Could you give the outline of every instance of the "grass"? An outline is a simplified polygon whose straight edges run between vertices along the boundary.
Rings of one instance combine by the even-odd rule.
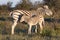
[[[60,30],[55,29],[57,30],[55,31],[51,26],[52,25],[50,22],[51,25],[49,27],[49,24],[47,21],[46,24],[47,22],[46,26],[45,31],[44,29],[43,34],[36,33],[38,34],[33,33],[30,35],[27,34],[28,27],[27,26],[27,25],[20,23],[19,22],[15,29],[15,34],[13,35],[11,35],[11,28],[12,22],[10,21],[0,21],[0,40],[48,40],[52,39],[50,40],[59,39],[59,37],[56,38],[57,35],[60,35],[60,33],[57,32],[60,31]]]
[[[28,26],[26,24],[18,23],[15,29],[15,34],[13,35],[11,35],[11,28],[12,22],[10,18],[8,17],[10,16],[6,16],[9,14],[3,15],[5,14],[1,14],[0,19],[0,40],[60,40],[60,36],[59,38],[60,34],[60,22],[53,22],[55,23],[48,21],[50,22],[46,21],[44,29],[42,34],[39,33],[39,29],[38,28],[38,33],[36,34],[37,33],[33,33],[30,35],[27,34],[28,28]],[[55,24],[55,25],[54,26],[54,24]],[[54,30],[54,28],[55,28],[55,29]]]
[[[14,34],[16,35],[0,35],[0,40],[59,40],[60,38],[60,37],[50,36],[43,36],[35,34],[33,35],[25,35],[27,34],[20,35],[22,34],[18,35]]]

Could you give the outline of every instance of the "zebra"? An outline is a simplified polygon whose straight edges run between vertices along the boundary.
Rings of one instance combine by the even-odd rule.
[[[33,25],[36,25],[35,33],[37,33],[37,24],[39,23],[41,31],[39,32],[42,33],[43,28],[42,23],[44,23],[44,19],[42,15],[35,16],[33,17],[29,17],[25,15],[24,14],[21,18],[20,22],[23,22],[24,21],[29,25],[28,34],[31,34],[31,29]]]
[[[41,8],[38,8],[37,10],[39,14],[40,15],[37,15],[33,17],[29,17],[25,15],[22,16],[20,22],[23,22],[24,21],[29,25],[28,34],[31,34],[31,29],[33,25],[36,25],[35,33],[36,32],[37,34],[37,24],[39,23],[40,27],[40,33],[42,33],[44,21],[44,16],[45,14],[49,16],[53,15],[52,11],[47,7],[49,6],[44,6],[45,9]],[[48,11],[48,9],[49,9],[49,10]]]
[[[26,10],[14,10],[14,11],[10,12],[10,15],[14,19],[13,21],[14,21],[13,25],[12,25],[12,32],[11,33],[14,34],[14,28],[15,28],[15,26],[17,25],[17,23],[20,18],[19,16],[21,16],[22,14],[28,16],[28,17],[32,17],[33,15],[37,15],[38,14],[39,15],[40,12],[41,12],[41,9],[43,9],[43,8],[38,8],[36,11],[26,11]],[[47,14],[49,13],[47,11],[50,10],[49,12],[51,16],[52,13],[51,10],[47,6],[44,6],[45,10],[44,11],[45,11],[46,9],[48,9],[46,12],[47,12]],[[39,12],[39,13],[38,12]],[[50,13],[51,12],[51,13]],[[42,13],[43,14],[43,13]],[[45,14],[45,13],[44,13]],[[40,16],[41,16],[41,15]]]
[[[11,14],[9,14],[14,20],[13,19],[12,29],[11,33],[14,34],[14,30],[17,24],[17,23],[20,19],[22,15],[27,15],[25,16],[31,17],[33,15],[36,15],[36,12],[35,11],[31,11],[21,10],[15,10],[9,13]],[[34,14],[32,14],[32,13],[33,13]]]
[[[39,13],[40,14],[44,16],[44,15],[53,16],[53,13],[51,9],[48,9],[50,8],[46,5],[44,6],[42,7],[44,8],[38,8],[37,10]]]

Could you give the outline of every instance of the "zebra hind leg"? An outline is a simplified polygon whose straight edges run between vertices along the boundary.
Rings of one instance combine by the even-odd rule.
[[[14,34],[14,30],[17,24],[17,21],[14,20],[14,22],[12,26],[12,30],[11,32],[12,36]]]

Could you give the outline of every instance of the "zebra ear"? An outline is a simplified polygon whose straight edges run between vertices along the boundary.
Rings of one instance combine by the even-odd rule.
[[[39,11],[43,9],[44,8],[40,7],[36,10]]]
[[[48,9],[50,8],[46,5],[42,6],[47,9]]]

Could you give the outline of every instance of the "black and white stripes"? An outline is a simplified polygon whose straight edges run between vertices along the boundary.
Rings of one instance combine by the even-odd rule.
[[[14,34],[14,30],[16,26],[18,21],[20,21],[21,16],[25,15],[29,17],[30,17],[36,13],[33,14],[32,11],[22,10],[15,10],[11,12],[10,13],[9,15],[14,19],[13,22],[12,29],[11,33]]]
[[[29,11],[21,10],[15,10],[11,12],[10,11],[10,16],[14,19],[16,20],[17,19],[22,15],[24,14],[28,16],[29,14],[30,16],[30,12]]]
[[[15,27],[17,25],[18,19],[20,21],[20,17],[21,19],[24,19],[24,17],[23,16],[25,15],[25,18],[30,17],[28,18],[30,22],[32,19],[34,20],[32,21],[33,23],[35,22],[33,22],[35,20],[38,23],[37,20],[39,21],[41,21],[41,22],[38,22],[41,23],[40,27],[44,28],[42,26],[42,23],[41,22],[44,22],[44,16],[45,14],[49,16],[53,14],[52,11],[48,8],[48,6],[44,6],[44,8],[41,7],[36,10],[33,11],[27,11],[27,10],[14,10],[14,11],[10,12],[10,16],[15,20],[13,20],[14,22],[12,26],[12,32],[11,33],[14,34],[14,29],[15,29]],[[26,16],[28,16],[26,17]],[[35,16],[35,18],[34,17]],[[36,16],[38,16],[36,17]],[[30,19],[30,18],[32,18]],[[31,24],[32,25],[32,23]],[[23,17],[23,18],[22,18]],[[36,20],[35,19],[36,19]],[[39,20],[38,19],[39,19]],[[25,21],[25,20],[24,21]],[[30,25],[30,24],[29,25]],[[30,29],[30,28],[29,29]]]

